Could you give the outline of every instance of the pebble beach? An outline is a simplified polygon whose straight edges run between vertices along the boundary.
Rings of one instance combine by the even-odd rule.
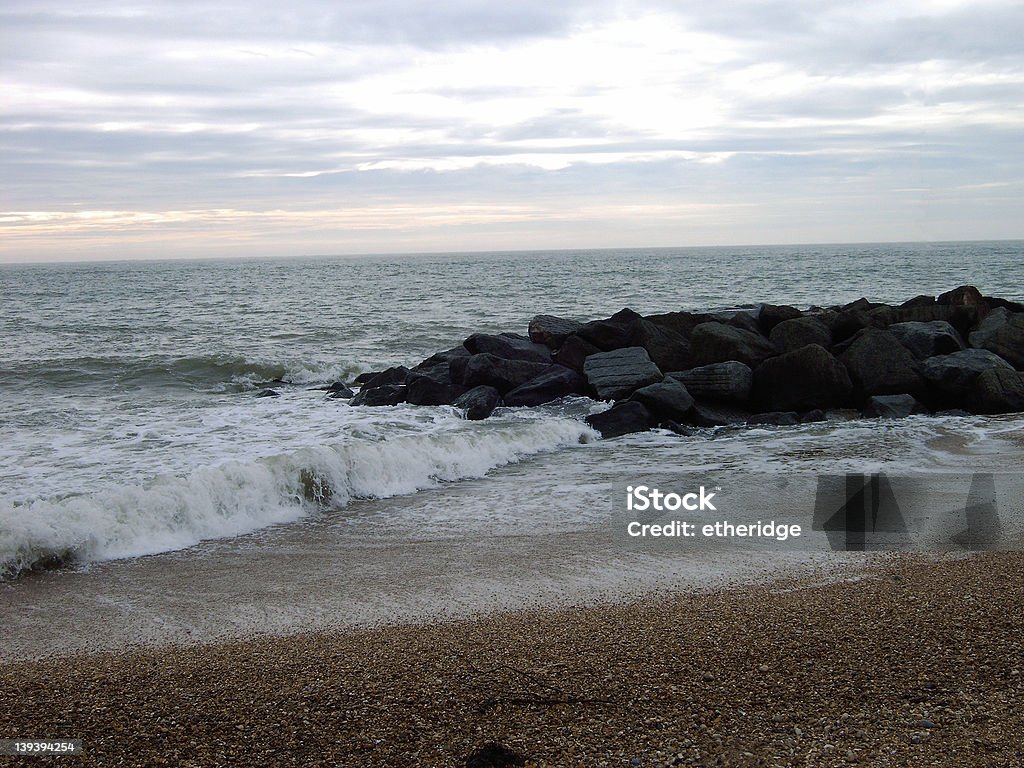
[[[0,758],[0,764],[152,765],[411,766],[985,766],[1024,765],[1024,617],[1024,555],[1015,552],[931,557],[903,555],[868,558],[863,574],[827,581],[808,576],[650,597],[623,605],[502,613],[461,620],[245,640],[221,644],[149,648],[0,665],[0,732],[4,737],[81,738],[85,754],[73,757]]]

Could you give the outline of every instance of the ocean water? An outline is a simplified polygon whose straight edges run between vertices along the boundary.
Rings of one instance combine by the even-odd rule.
[[[657,432],[602,442],[582,421],[601,404],[582,398],[534,409],[502,409],[485,422],[465,422],[449,407],[354,408],[314,388],[398,363],[410,365],[477,332],[524,331],[532,315],[545,312],[584,320],[607,316],[627,305],[640,313],[734,307],[764,301],[802,306],[843,303],[860,297],[897,302],[971,283],[989,295],[1024,300],[1024,242],[577,251],[259,260],[0,265],[0,569],[8,578],[32,566],[60,560],[66,569],[172,551],[196,558],[210,557],[206,541],[232,542],[247,548],[284,529],[290,545],[322,534],[324,526],[358,525],[362,537],[400,533],[410,541],[575,531],[607,522],[609,489],[637,474],[666,470],[743,475],[858,471],[965,473],[1019,467],[1024,456],[1024,420],[1018,417],[916,418],[887,424],[859,421],[717,433],[688,438]],[[284,378],[279,398],[256,398],[263,383]]]

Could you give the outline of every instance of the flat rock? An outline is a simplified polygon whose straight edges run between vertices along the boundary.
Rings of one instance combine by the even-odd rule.
[[[670,420],[679,421],[685,418],[694,405],[694,399],[683,384],[672,378],[666,377],[663,381],[648,385],[637,390],[630,396],[630,400],[642,403],[657,420]]]
[[[684,371],[667,374],[682,383],[692,396],[704,400],[716,400],[743,403],[749,399],[753,383],[753,373],[749,365],[736,361],[728,361],[701,366]]]
[[[463,345],[470,354],[477,354],[488,353],[507,360],[522,360],[534,362],[548,363],[552,362],[551,350],[543,344],[539,344],[524,336],[509,333],[495,334],[476,333],[467,338]]]
[[[891,324],[887,329],[916,359],[924,359],[938,355],[949,354],[964,349],[966,345],[957,330],[946,321],[937,320],[926,322],[904,322]]]
[[[874,395],[895,394],[921,391],[922,384],[913,355],[889,332],[868,327],[859,332],[845,351],[838,358],[849,372],[849,376],[858,394],[864,398]]]
[[[646,350],[640,347],[628,347],[594,354],[585,359],[583,372],[588,384],[601,400],[614,400],[623,399],[640,388],[659,381],[663,378],[662,372],[651,360]]]
[[[635,401],[618,402],[608,410],[587,416],[585,420],[587,424],[598,431],[605,438],[611,438],[631,433],[645,431],[651,428],[654,422],[651,414],[643,404]]]
[[[562,365],[554,364],[540,374],[506,393],[503,400],[507,406],[535,406],[556,400],[567,395],[583,393],[587,383],[585,378],[578,372]]]
[[[910,394],[896,394],[894,395],[880,395],[869,398],[863,410],[863,416],[870,418],[885,418],[889,419],[902,418],[912,415],[928,413],[928,409]]]
[[[1014,413],[1024,411],[1024,373],[999,367],[982,371],[973,382],[969,398],[970,409],[977,413],[995,414],[1000,413]]]
[[[720,322],[714,321],[696,325],[690,337],[690,348],[693,366],[698,366],[733,360],[741,362],[753,368],[765,360],[777,354],[775,346],[766,338],[757,333]]]
[[[501,396],[496,388],[485,385],[481,385],[468,390],[461,395],[452,403],[454,407],[464,411],[466,420],[483,420],[490,416],[501,401]]]
[[[772,410],[783,411],[821,409],[844,405],[850,398],[853,387],[845,367],[830,353],[820,345],[812,344],[766,361],[754,371],[754,397]]]
[[[573,320],[542,314],[534,317],[530,322],[528,328],[529,337],[533,342],[542,344],[553,350],[559,348],[569,336],[575,333],[582,327],[582,323]]]
[[[782,321],[774,326],[769,335],[769,339],[775,346],[779,353],[784,353],[793,351],[809,344],[817,344],[827,349],[832,343],[832,334],[825,322],[815,316],[803,316]]]

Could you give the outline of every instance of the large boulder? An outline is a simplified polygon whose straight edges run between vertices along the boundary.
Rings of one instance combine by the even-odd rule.
[[[472,354],[488,353],[507,360],[523,360],[535,362],[548,363],[552,361],[551,350],[542,344],[535,343],[528,338],[517,334],[505,333],[495,335],[491,334],[476,333],[467,338],[464,343],[464,347]]]
[[[847,370],[858,395],[869,397],[874,395],[897,394],[920,391],[922,383],[916,370],[915,361],[910,352],[890,333],[872,328],[861,330],[839,358]]]
[[[698,366],[719,362],[735,360],[754,368],[765,360],[777,354],[775,347],[769,340],[757,333],[720,322],[714,321],[700,324],[694,328],[690,338],[692,365]]]
[[[587,357],[601,351],[598,347],[577,335],[573,334],[568,337],[555,354],[555,362],[582,373],[584,363]]]
[[[650,358],[646,351],[640,347],[628,347],[620,349],[593,354],[586,359],[583,372],[589,385],[599,399],[607,400],[611,399],[615,400],[624,398],[643,386],[661,381],[663,374]]]
[[[542,314],[536,316],[530,321],[528,329],[529,336],[532,341],[546,346],[551,349],[558,349],[564,342],[568,336],[577,332],[582,326],[581,322],[549,315]]]
[[[412,370],[438,369],[450,364],[454,361],[460,359],[468,358],[471,354],[464,346],[463,345],[439,352],[427,358],[415,366]]]
[[[453,403],[454,407],[464,411],[466,420],[482,420],[490,416],[501,401],[500,393],[493,387],[482,385],[468,390],[458,397]]]
[[[995,414],[1000,413],[1014,413],[1024,411],[1024,373],[999,367],[982,371],[973,382],[968,400],[971,410],[977,413]]]
[[[576,334],[603,351],[608,351],[630,346],[631,324],[641,316],[637,313],[627,308],[607,319],[588,322],[579,329]]]
[[[546,370],[530,380],[506,393],[503,400],[507,406],[534,406],[543,404],[568,395],[583,393],[587,383],[583,376],[576,371],[559,364],[553,364]]]
[[[696,326],[708,320],[707,315],[681,311],[649,315],[645,319],[670,330],[688,339]]]
[[[987,314],[968,335],[969,345],[974,348],[984,348],[985,343],[1004,325],[1008,322],[1012,315],[1011,311],[1004,307],[997,307]]]
[[[823,409],[847,404],[852,391],[852,383],[844,366],[824,348],[815,343],[765,361],[754,372],[754,397],[771,411],[798,411],[818,408]]]
[[[869,398],[864,408],[863,415],[869,418],[902,418],[912,415],[929,413],[927,409],[912,394],[896,394],[894,395],[880,395]]]
[[[411,371],[406,380],[406,401],[415,405],[433,406],[450,404],[467,390],[467,387],[459,383],[455,383],[451,380],[449,367],[442,366],[437,368],[423,371]]]
[[[405,384],[407,378],[410,372],[405,366],[395,366],[375,374],[363,383],[360,384],[362,389],[371,389],[387,385],[398,385]],[[357,377],[356,383],[360,383]]]
[[[961,403],[965,401],[977,377],[986,370],[999,369],[1014,370],[1010,364],[991,351],[979,349],[969,349],[930,358],[923,363],[922,375],[932,391],[942,399]]]
[[[706,400],[729,401],[742,403],[749,400],[753,383],[753,372],[749,366],[738,361],[728,361],[706,365],[680,372],[672,372],[667,375],[681,382],[694,397]]]
[[[462,373],[461,383],[467,387],[486,385],[494,387],[503,394],[538,376],[549,368],[549,364],[522,360],[508,360],[489,353],[473,354],[468,360]]]
[[[694,405],[694,399],[680,382],[667,376],[663,381],[648,385],[633,392],[629,399],[643,404],[653,416],[659,420],[670,420],[679,421],[685,418]]]
[[[406,385],[389,384],[378,387],[364,387],[352,399],[348,401],[350,406],[392,406],[406,401]]]
[[[830,317],[829,329],[834,343],[840,343],[852,337],[857,333],[865,328],[872,326],[872,319],[868,314],[867,310],[859,307],[845,308]]]
[[[964,349],[965,345],[962,338],[955,328],[946,321],[936,320],[928,322],[904,322],[891,324],[887,330],[918,359],[924,359],[938,355],[949,354]]]
[[[690,367],[690,354],[689,341],[682,335],[643,318],[638,318],[630,326],[630,346],[638,346],[644,348],[653,362],[662,370],[682,370]]]
[[[651,414],[643,404],[635,401],[624,401],[616,404],[609,409],[599,413],[587,416],[585,420],[587,424],[598,431],[605,438],[611,438],[635,432],[645,431],[651,428],[654,422]]]
[[[788,305],[779,305],[765,304],[761,308],[757,318],[760,330],[765,336],[769,335],[773,328],[783,321],[799,318],[803,315],[800,310]]]
[[[769,335],[769,339],[780,353],[793,351],[809,344],[817,344],[826,348],[830,347],[832,343],[832,336],[828,326],[819,318],[812,316],[803,316],[795,318],[784,320],[774,326]]]
[[[744,424],[750,419],[751,415],[749,411],[724,404],[696,401],[693,407],[687,416],[686,422],[691,425],[704,428]]]
[[[903,306],[894,308],[889,323],[914,322],[924,322],[945,321],[952,325],[961,335],[965,335],[983,314],[979,307],[972,305],[935,304],[925,305]]]
[[[1007,316],[1004,322],[991,329],[981,341],[980,346],[1000,356],[1018,370],[1024,370],[1024,313],[1012,313]]]

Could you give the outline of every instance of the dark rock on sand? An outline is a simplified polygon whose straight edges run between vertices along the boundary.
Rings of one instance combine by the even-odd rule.
[[[859,396],[911,393],[920,391],[922,383],[917,371],[913,355],[889,332],[871,328],[861,330],[839,358],[849,373],[850,378]]]
[[[904,322],[891,324],[887,330],[918,359],[924,359],[938,355],[949,354],[964,349],[966,345],[958,332],[946,321],[937,320],[928,322]]]
[[[353,406],[392,406],[406,401],[406,385],[401,385],[390,384],[372,388],[365,387],[348,402]]]
[[[830,353],[820,345],[812,344],[766,361],[754,372],[754,397],[772,410],[783,411],[819,408],[823,409],[843,405],[849,400],[852,390],[852,383],[844,366]]]
[[[535,343],[528,338],[517,334],[505,333],[495,335],[478,333],[472,335],[465,340],[464,347],[472,354],[488,353],[507,360],[522,360],[534,362],[548,363],[552,362],[551,350],[542,344]]]
[[[361,389],[372,389],[387,385],[398,385],[405,384],[407,378],[410,370],[404,366],[396,366],[387,369],[371,377],[361,385]]]
[[[648,385],[637,390],[630,396],[630,400],[642,403],[657,420],[684,420],[694,405],[694,400],[684,385],[674,379],[666,377],[663,381]]]
[[[641,387],[660,381],[664,377],[659,368],[653,363],[645,350],[640,347],[628,347],[594,354],[587,358],[584,364],[584,374],[589,385],[599,399],[608,400],[622,399]]]
[[[540,362],[517,360],[508,360],[489,353],[471,355],[466,364],[461,383],[468,387],[483,385],[493,386],[503,394],[529,381],[547,370],[550,365]]]
[[[869,398],[863,410],[863,416],[870,418],[902,418],[912,415],[928,413],[928,409],[910,394],[896,394],[894,395],[880,395]]]
[[[965,401],[976,378],[984,371],[991,369],[999,369],[1014,370],[1010,364],[991,351],[979,349],[969,349],[950,354],[934,357],[925,361],[922,368],[922,374],[931,389],[941,397],[959,404]]]
[[[804,316],[796,318],[785,320],[777,324],[770,333],[769,338],[780,354],[793,351],[809,344],[817,344],[828,349],[832,343],[832,334],[825,322],[815,316]]]
[[[578,372],[562,365],[553,364],[542,373],[510,391],[504,397],[505,404],[511,407],[540,405],[569,395],[584,393],[587,384],[586,379]]]
[[[482,385],[473,388],[463,393],[452,403],[454,407],[465,411],[465,419],[470,420],[482,420],[490,416],[501,401],[500,393],[494,387]]]
[[[530,321],[528,329],[529,336],[532,341],[544,345],[553,350],[559,348],[569,336],[575,333],[582,327],[582,323],[573,320],[542,314],[536,316]]]
[[[560,364],[582,373],[585,359],[591,355],[601,351],[599,348],[577,335],[570,335],[554,355],[555,361]]]
[[[678,333],[643,318],[638,318],[630,326],[630,345],[644,348],[653,362],[662,370],[682,370],[690,367],[690,356],[689,341]]]
[[[692,364],[696,366],[732,360],[739,361],[753,368],[765,360],[777,354],[775,347],[768,339],[755,332],[713,321],[701,324],[695,327],[690,337]]]
[[[577,331],[577,335],[603,351],[608,351],[630,346],[630,327],[633,321],[641,317],[638,313],[626,308],[605,320],[597,320],[585,324]]]
[[[1000,413],[1014,413],[1024,411],[1024,373],[1003,368],[993,368],[981,372],[973,382],[969,398],[970,409],[977,413],[995,414]]]
[[[716,400],[738,402],[745,402],[749,399],[753,382],[753,373],[749,365],[736,361],[727,361],[707,365],[680,372],[672,372],[668,375],[681,382],[694,397],[704,400]]]
[[[644,405],[635,401],[624,401],[616,404],[609,409],[586,417],[586,423],[599,432],[605,438],[615,437],[635,432],[645,431],[651,428],[654,423],[653,417]]]

